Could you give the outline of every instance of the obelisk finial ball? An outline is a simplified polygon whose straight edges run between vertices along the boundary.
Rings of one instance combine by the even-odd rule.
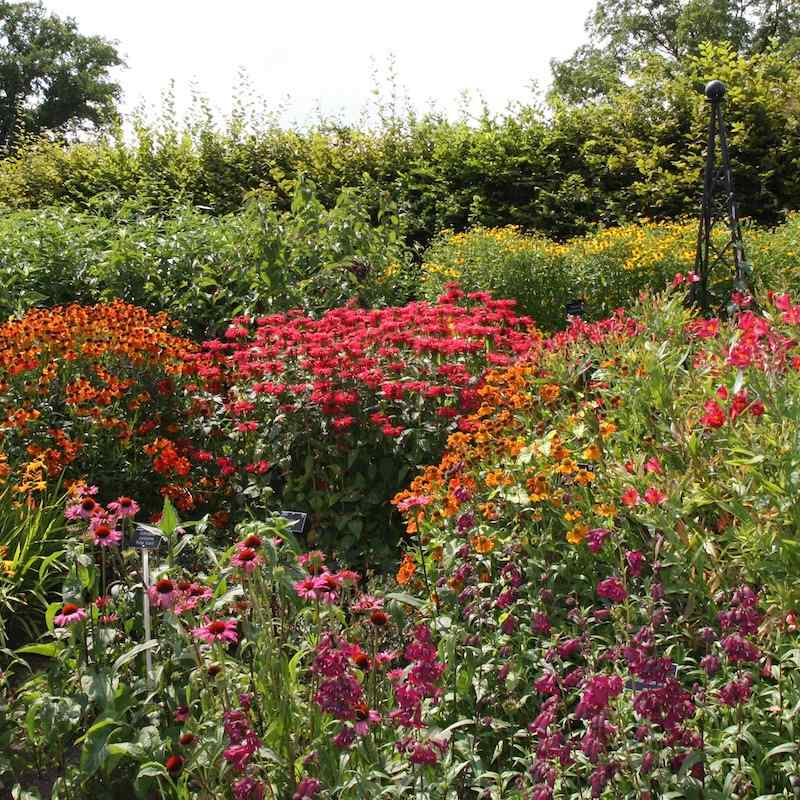
[[[705,95],[710,102],[717,102],[723,98],[726,92],[726,87],[720,80],[712,80],[705,86]]]

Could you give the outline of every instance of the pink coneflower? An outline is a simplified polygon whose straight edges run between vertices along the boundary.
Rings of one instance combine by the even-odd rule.
[[[227,642],[234,643],[238,642],[238,638],[237,629],[238,621],[234,619],[218,620],[209,621],[206,625],[192,629],[192,633],[195,638],[203,641],[209,644],[216,642],[225,643]]]
[[[90,519],[95,514],[102,511],[102,506],[95,501],[90,495],[84,495],[81,499],[77,507],[79,508],[78,514],[81,518]]]
[[[293,583],[293,587],[298,596],[307,600],[316,600],[320,599],[322,594],[321,587],[318,583],[318,578],[312,576],[308,576],[300,581]]]
[[[382,609],[384,604],[383,598],[379,598],[369,594],[363,594],[350,606],[350,610],[355,613],[371,613],[372,611]]]
[[[173,613],[180,615],[188,611],[194,610],[202,601],[210,598],[212,593],[210,588],[194,582],[183,581],[178,584],[180,594],[174,605]]]
[[[326,558],[324,553],[319,550],[314,550],[301,555],[298,558],[298,563],[302,566],[304,566],[311,575],[317,575],[321,570]]]
[[[151,601],[155,606],[165,609],[170,609],[175,604],[177,597],[177,588],[174,582],[168,578],[162,578],[153,585],[148,588],[148,593]]]
[[[346,587],[355,586],[360,580],[360,574],[354,571],[345,569],[338,572],[337,575],[340,580],[342,585]]]
[[[388,624],[389,619],[387,613],[381,609],[377,609],[371,612],[370,621],[374,626],[379,627],[383,627]]]
[[[236,543],[236,548],[240,550],[246,548],[256,550],[260,548],[263,542],[261,538],[256,534],[251,534],[247,535],[243,541]]]
[[[315,579],[319,592],[319,596],[322,601],[328,604],[333,604],[337,602],[339,589],[341,589],[342,581],[338,574],[334,574],[326,571]]]
[[[122,533],[114,529],[105,522],[101,521],[97,524],[91,525],[89,532],[92,538],[92,543],[97,546],[104,547],[118,546],[122,540]]]
[[[108,504],[108,508],[117,519],[134,516],[140,511],[140,506],[132,499],[123,495],[115,501]]]
[[[252,573],[263,563],[263,559],[254,549],[247,547],[243,547],[235,553],[231,560],[231,564],[236,567],[241,569],[248,574]]]
[[[86,617],[86,610],[73,603],[68,602],[63,605],[60,613],[54,617],[54,622],[56,626],[63,627],[73,623],[83,621]]]

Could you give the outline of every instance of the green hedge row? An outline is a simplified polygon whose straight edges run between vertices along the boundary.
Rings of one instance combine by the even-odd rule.
[[[726,108],[738,193],[744,215],[772,224],[780,219],[785,209],[800,209],[800,61],[779,49],[745,59],[724,46],[706,46],[678,67],[654,60],[606,100],[577,105],[526,106],[504,116],[486,115],[478,121],[451,121],[435,115],[388,118],[378,130],[324,123],[310,130],[283,130],[269,122],[249,129],[237,120],[222,131],[201,120],[184,131],[174,121],[152,126],[138,125],[132,143],[120,137],[65,147],[45,141],[34,142],[0,164],[0,201],[13,208],[34,208],[67,203],[88,211],[113,216],[121,202],[131,198],[154,213],[168,215],[185,205],[198,206],[220,217],[240,209],[251,191],[269,192],[280,210],[287,210],[293,201],[284,179],[307,175],[316,183],[320,199],[330,207],[345,187],[358,188],[371,198],[388,191],[405,218],[405,237],[410,244],[427,244],[441,229],[514,224],[562,239],[587,231],[594,223],[613,224],[639,217],[672,218],[696,211],[700,189],[707,110],[701,91],[706,80],[719,77],[730,86]]]

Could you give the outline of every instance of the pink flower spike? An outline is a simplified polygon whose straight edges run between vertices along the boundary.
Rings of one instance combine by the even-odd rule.
[[[655,487],[651,486],[646,491],[644,496],[645,500],[649,505],[654,506],[663,504],[666,499],[666,495]]]
[[[661,463],[657,457],[653,456],[644,464],[645,471],[648,472],[658,474],[663,474],[663,469]]]
[[[633,487],[629,487],[622,493],[621,499],[623,504],[628,507],[633,507],[640,503],[641,499],[637,490]]]
[[[624,602],[628,595],[621,580],[617,577],[609,577],[597,584],[596,590],[599,597],[606,599],[615,604]]]
[[[70,602],[64,604],[60,613],[54,617],[54,624],[59,627],[63,627],[74,623],[83,621],[86,617],[86,610]]]
[[[192,634],[195,638],[210,644],[215,642],[226,643],[238,643],[238,638],[237,627],[238,621],[234,619],[220,620],[207,621],[206,625],[192,629]]]

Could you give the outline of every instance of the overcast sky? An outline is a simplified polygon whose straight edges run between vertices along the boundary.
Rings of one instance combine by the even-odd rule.
[[[424,109],[434,100],[442,111],[456,112],[462,90],[479,91],[494,111],[502,111],[510,101],[531,99],[530,83],[537,80],[544,89],[549,82],[549,59],[567,57],[585,38],[583,23],[596,0],[391,0],[336,0],[136,0],[45,0],[45,6],[60,15],[75,17],[81,31],[115,39],[129,67],[117,76],[126,92],[122,109],[130,109],[142,102],[157,106],[161,92],[174,78],[181,109],[187,104],[192,80],[221,112],[229,112],[238,69],[245,69],[255,90],[274,107],[291,98],[285,121],[311,122],[317,108],[354,120],[371,98],[373,63],[384,73],[393,54],[399,83],[417,109]]]

